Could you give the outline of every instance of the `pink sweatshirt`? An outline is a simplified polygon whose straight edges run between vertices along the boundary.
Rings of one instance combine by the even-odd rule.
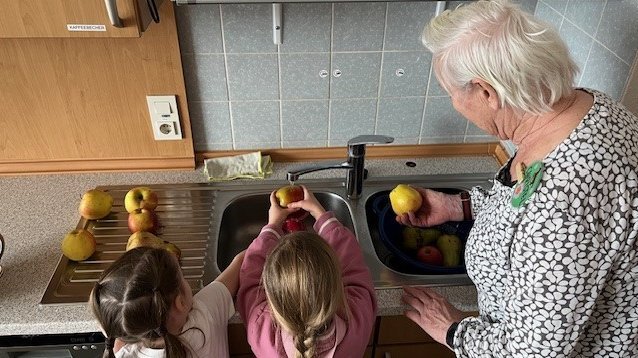
[[[336,219],[332,212],[326,212],[314,223],[314,229],[335,251],[341,266],[343,282],[350,312],[349,320],[336,316],[328,330],[317,342],[317,357],[354,357],[358,358],[363,356],[374,325],[376,313],[376,300],[372,280],[355,236]],[[292,357],[295,350],[292,337],[277,326],[272,318],[264,290],[260,284],[263,268],[266,258],[283,234],[280,228],[267,224],[247,249],[240,273],[240,283],[236,306],[246,326],[248,341],[256,357]]]

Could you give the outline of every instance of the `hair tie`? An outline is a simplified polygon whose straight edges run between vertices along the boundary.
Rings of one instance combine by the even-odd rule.
[[[106,348],[110,350],[114,350],[113,349],[115,345],[115,338],[107,337],[105,340]]]

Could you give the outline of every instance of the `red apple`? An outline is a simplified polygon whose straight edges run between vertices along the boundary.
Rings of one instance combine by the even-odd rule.
[[[290,233],[300,231],[304,231],[306,230],[305,226],[303,222],[297,219],[293,218],[289,218],[284,221],[284,222],[282,226],[283,231],[286,233]]]
[[[128,227],[132,234],[133,233],[140,231],[150,232],[155,234],[158,226],[158,221],[157,216],[154,211],[145,209],[137,209],[130,213],[129,212],[128,221]]]
[[[275,193],[275,197],[279,200],[279,205],[285,208],[290,203],[303,200],[304,196],[303,188],[300,186],[293,185],[290,185],[279,188]]]
[[[157,207],[158,203],[158,197],[156,193],[150,188],[146,187],[135,187],[127,192],[125,196],[124,201],[125,208],[127,212],[131,213],[137,209],[142,209],[153,210]]]
[[[422,246],[417,252],[417,257],[421,262],[432,265],[441,266],[443,265],[443,256],[440,250],[434,246]]]

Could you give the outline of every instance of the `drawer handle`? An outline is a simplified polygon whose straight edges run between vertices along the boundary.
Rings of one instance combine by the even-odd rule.
[[[120,28],[124,27],[118,13],[117,7],[116,0],[105,0],[105,4],[108,15],[112,25],[115,27]]]

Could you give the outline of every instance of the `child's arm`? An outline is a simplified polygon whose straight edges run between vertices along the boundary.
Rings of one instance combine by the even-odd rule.
[[[224,284],[228,289],[232,296],[236,295],[239,285],[239,274],[246,250],[244,250],[237,254],[234,258],[230,264],[215,280]]]
[[[327,212],[320,216],[314,226],[318,234],[322,236],[334,250],[340,262],[342,273],[342,278],[348,302],[350,313],[348,324],[348,331],[359,336],[350,338],[367,342],[375,321],[376,311],[376,296],[370,272],[365,262],[358,242],[352,232],[337,220],[332,212]]]
[[[269,217],[268,224],[263,227],[259,235],[250,245],[246,251],[239,275],[239,287],[236,305],[244,323],[248,325],[249,321],[256,319],[253,315],[259,315],[262,310],[254,310],[267,302],[266,301],[265,293],[261,287],[261,278],[264,265],[267,256],[277,243],[282,234],[282,224],[288,215],[297,209],[289,209],[280,207],[273,192],[270,197],[271,206],[269,212]]]

